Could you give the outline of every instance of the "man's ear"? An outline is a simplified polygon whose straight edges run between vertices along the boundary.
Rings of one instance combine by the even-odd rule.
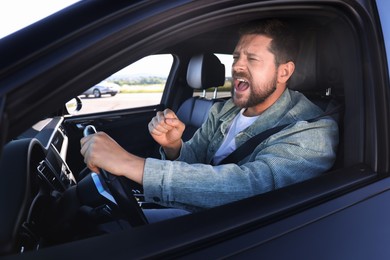
[[[283,64],[281,64],[279,65],[278,70],[278,82],[281,83],[286,83],[293,73],[295,69],[295,64],[291,61],[288,62]]]

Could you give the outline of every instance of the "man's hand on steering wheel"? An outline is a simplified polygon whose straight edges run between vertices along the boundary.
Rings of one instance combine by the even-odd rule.
[[[129,187],[126,187],[120,176],[125,176],[132,180],[142,184],[143,168],[145,160],[143,159],[128,153],[111,138],[106,134],[102,132],[96,133],[94,126],[87,126],[84,132],[85,137],[81,139],[81,153],[84,157],[84,160],[88,167],[93,171],[101,174],[111,194],[114,198],[126,218],[129,222],[131,226],[136,226],[146,224],[147,222],[142,210],[134,196],[131,193]]]

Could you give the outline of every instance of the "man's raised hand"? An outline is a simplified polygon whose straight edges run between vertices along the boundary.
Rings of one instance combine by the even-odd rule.
[[[164,150],[168,159],[176,159],[178,156],[181,148],[182,142],[182,135],[186,126],[181,122],[173,111],[169,109],[165,109],[163,112],[159,111],[156,115],[150,122],[148,126],[149,131],[152,136],[156,142],[160,144]]]

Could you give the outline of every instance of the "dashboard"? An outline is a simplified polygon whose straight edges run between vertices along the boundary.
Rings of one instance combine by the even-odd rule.
[[[143,216],[138,200],[135,200],[132,194],[126,195],[127,191],[119,178],[111,177],[109,182],[114,191],[122,192],[120,197],[122,205],[134,204],[131,208],[125,207],[126,211],[122,210],[119,203],[105,195],[108,190],[105,183],[100,175],[92,173],[77,181],[66,161],[69,142],[67,134],[63,127],[64,117],[54,117],[38,122],[25,132],[4,146],[3,155],[0,160],[0,211],[8,214],[0,214],[0,256],[9,252],[25,252],[80,239],[94,235],[126,229],[132,226],[124,219],[139,220],[135,216]]]
[[[67,226],[61,220],[69,208],[63,208],[63,196],[70,190],[74,189],[76,182],[73,174],[66,162],[66,156],[68,145],[68,138],[61,125],[64,120],[61,116],[40,121],[17,138],[4,146],[3,155],[0,162],[0,177],[2,181],[0,185],[0,211],[8,214],[1,214],[0,219],[0,255],[3,252],[33,250],[45,245],[45,240],[54,243],[58,240],[55,236],[61,233],[59,229]],[[74,205],[71,197],[69,205]]]
[[[74,176],[66,163],[66,157],[68,145],[68,138],[64,130],[61,125],[63,121],[63,117],[56,117],[43,120],[33,126],[19,137],[18,139],[36,139],[42,146],[46,155],[39,163],[37,167],[37,173],[41,175],[53,189],[63,192],[68,188],[76,183]]]

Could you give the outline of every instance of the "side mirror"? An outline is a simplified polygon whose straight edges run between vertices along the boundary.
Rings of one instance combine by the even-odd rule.
[[[78,97],[76,97],[72,99],[65,104],[66,112],[67,110],[68,114],[72,115],[76,114],[81,110],[82,106],[82,102],[80,98]]]

